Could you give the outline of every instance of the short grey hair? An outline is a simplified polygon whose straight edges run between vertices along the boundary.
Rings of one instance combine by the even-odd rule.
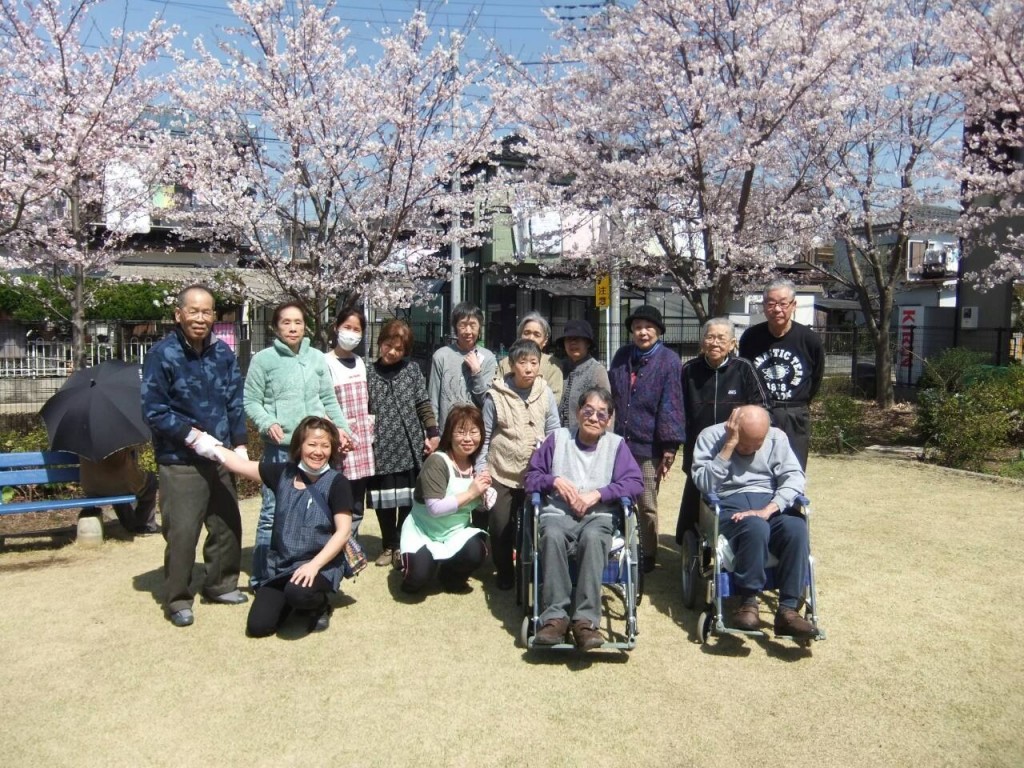
[[[176,298],[176,307],[183,310],[188,294],[194,291],[198,291],[206,293],[211,299],[216,300],[212,290],[207,286],[200,284],[192,284],[180,290]]]
[[[530,322],[537,322],[541,327],[545,338],[545,342],[549,341],[551,337],[551,329],[547,320],[537,311],[531,311],[524,316],[520,321],[517,328],[517,336],[521,337],[526,324]]]
[[[591,397],[597,397],[602,401],[610,416],[613,416],[615,410],[613,397],[610,391],[604,387],[596,386],[592,386],[583,392],[578,399],[577,409],[582,409]]]
[[[772,281],[767,285],[762,294],[763,300],[767,300],[768,294],[773,291],[782,289],[786,289],[789,293],[791,299],[796,298],[797,288],[792,280],[784,278],[780,278]]]
[[[736,336],[735,325],[731,319],[723,316],[709,318],[701,327],[700,335],[702,340],[707,334],[710,328],[716,326],[724,326],[728,328],[731,338],[735,340]]]

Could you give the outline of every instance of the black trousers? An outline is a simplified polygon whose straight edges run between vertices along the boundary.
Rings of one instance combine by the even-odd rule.
[[[810,413],[807,404],[775,404],[771,411],[774,425],[784,432],[789,439],[790,445],[800,464],[802,469],[806,470],[810,439]]]
[[[700,493],[693,483],[690,473],[692,468],[694,450],[694,446],[684,446],[684,453],[682,470],[685,478],[683,494],[681,499],[679,515],[677,520],[676,537],[677,544],[682,544],[684,531],[698,526],[700,505]]]
[[[324,608],[327,604],[332,584],[321,574],[317,575],[310,587],[304,587],[290,582],[291,573],[272,578],[257,589],[247,618],[247,634],[252,637],[264,637],[274,634],[293,609],[302,610],[316,610]]]
[[[496,500],[489,514],[489,533],[491,541],[493,560],[497,571],[498,581],[511,584],[514,578],[513,555],[516,544],[515,540],[517,517],[525,502],[526,494],[524,488],[511,488],[495,481],[491,483],[496,493]]]
[[[484,534],[478,534],[467,541],[460,551],[452,557],[441,561],[439,566],[427,546],[422,547],[414,553],[403,553],[404,578],[401,587],[403,591],[412,593],[420,591],[431,580],[436,566],[439,578],[444,588],[456,588],[465,584],[469,577],[485,560],[487,551]]]

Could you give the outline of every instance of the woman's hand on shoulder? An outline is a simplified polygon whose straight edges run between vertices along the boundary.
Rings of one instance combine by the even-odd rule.
[[[435,452],[439,443],[439,435],[434,437],[429,437],[424,439],[424,455],[429,455]]]

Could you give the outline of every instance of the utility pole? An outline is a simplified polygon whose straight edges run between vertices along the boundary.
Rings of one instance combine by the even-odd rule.
[[[461,223],[461,210],[456,210],[455,215],[455,220],[453,228],[453,236],[450,248],[451,260],[451,287],[450,292],[451,310],[462,301],[462,261],[459,231]],[[453,189],[455,193],[455,198],[458,199],[461,188],[461,181],[459,175],[459,169],[456,170],[453,180]]]

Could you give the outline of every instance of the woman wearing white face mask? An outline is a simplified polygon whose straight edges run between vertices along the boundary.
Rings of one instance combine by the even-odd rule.
[[[363,517],[367,481],[376,473],[373,453],[374,417],[368,413],[367,373],[365,363],[354,351],[361,343],[365,325],[365,318],[361,311],[355,308],[343,308],[338,315],[335,325],[336,346],[326,356],[338,402],[348,421],[353,438],[353,449],[344,455],[342,467],[345,476],[351,484],[353,500],[352,511],[352,536],[356,535]]]

